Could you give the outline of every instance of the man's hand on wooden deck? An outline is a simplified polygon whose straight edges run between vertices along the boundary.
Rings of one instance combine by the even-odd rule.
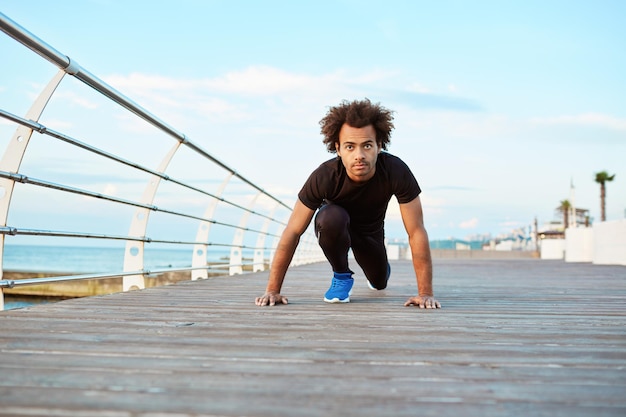
[[[404,306],[416,306],[420,308],[432,309],[441,308],[441,303],[431,296],[416,296],[410,298],[405,302]]]
[[[277,304],[288,304],[288,299],[278,293],[272,292],[268,292],[262,296],[255,299],[255,304],[258,306],[273,306]]]

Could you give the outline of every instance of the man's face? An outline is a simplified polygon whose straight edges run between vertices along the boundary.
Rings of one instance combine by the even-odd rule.
[[[363,182],[372,178],[375,172],[377,157],[381,149],[376,141],[376,134],[372,124],[361,128],[355,128],[344,123],[339,133],[339,142],[336,146],[337,153],[341,158],[343,164],[350,179],[356,182]]]

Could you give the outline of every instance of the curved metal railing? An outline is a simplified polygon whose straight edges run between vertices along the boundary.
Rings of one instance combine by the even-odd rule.
[[[266,269],[271,262],[274,248],[291,209],[282,199],[272,194],[221,161],[185,135],[176,130],[28,31],[0,12],[0,30],[59,68],[23,117],[8,109],[0,108],[0,119],[16,126],[0,161],[0,289],[39,284],[121,277],[123,291],[145,287],[145,278],[169,272],[188,272],[191,280],[208,278],[210,269],[221,269],[231,275]],[[45,239],[48,245],[56,239],[70,239],[83,246],[87,241],[120,242],[125,245],[123,260],[117,270],[5,280],[3,262],[6,242],[18,238]],[[150,127],[149,145],[142,145],[128,156],[120,154],[133,146],[132,139],[120,141],[118,136],[106,136],[99,147],[92,136],[101,136],[94,129],[78,135],[60,131],[50,123],[40,123],[42,115],[67,74],[81,82],[89,92],[104,97],[114,104],[115,112],[122,108]],[[183,266],[146,268],[145,253],[157,245],[161,248],[185,248],[189,254],[189,264]],[[60,201],[67,206],[100,203],[83,219],[79,217],[70,222],[71,230],[54,226],[68,222],[48,218],[47,203]],[[67,156],[66,152],[77,155],[74,160],[86,163],[86,171],[77,175],[61,170],[55,173],[67,181],[50,178],[41,162]],[[102,192],[76,177],[90,176],[92,167],[106,164],[98,173],[108,175],[107,182],[113,190],[134,183],[126,198],[115,192]],[[310,231],[303,238],[292,264],[313,262],[324,259]],[[33,203],[42,206],[35,223],[45,225],[32,228],[19,222],[34,222],[33,216],[12,221],[12,200],[22,196],[21,204]],[[39,164],[23,165],[30,142],[39,141],[48,153],[38,158]],[[119,230],[119,224],[131,220],[127,234],[112,232],[108,211],[117,213],[114,229]],[[211,251],[217,248],[230,252],[221,261],[209,260]],[[150,153],[151,160],[160,159],[154,168],[141,160],[142,153]],[[105,149],[114,143],[123,143],[122,150]],[[77,225],[89,223],[89,230],[81,230]],[[53,148],[51,142],[71,146]],[[4,307],[0,291],[0,310]]]

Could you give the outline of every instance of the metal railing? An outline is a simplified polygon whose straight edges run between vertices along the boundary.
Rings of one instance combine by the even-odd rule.
[[[121,277],[123,291],[145,288],[145,278],[169,272],[188,272],[191,280],[208,278],[210,270],[221,269],[230,275],[266,269],[270,264],[275,246],[292,208],[281,199],[270,193],[211,154],[200,145],[155,116],[61,53],[0,12],[0,30],[59,69],[39,94],[23,117],[8,109],[0,109],[0,119],[16,126],[0,162],[0,309],[4,309],[2,289],[42,284]],[[49,123],[40,123],[41,117],[66,75],[81,82],[78,87],[114,103],[114,109],[148,125],[151,133],[144,134],[150,142],[137,145],[139,150],[126,157],[105,147],[120,141],[118,136],[106,136],[99,147],[91,136],[100,136],[94,128],[80,135],[61,132]],[[4,263],[5,242],[22,237],[36,239],[69,239],[83,246],[87,241],[118,242],[125,244],[123,261],[116,270],[18,279],[5,279]],[[46,221],[48,202],[61,201],[69,206],[100,202],[87,219],[74,218],[71,231],[53,226],[64,221]],[[168,248],[183,248],[189,252],[189,265],[151,269],[146,268],[145,253],[155,245]],[[13,197],[24,196],[22,200],[41,206],[44,228],[19,224],[9,224]],[[76,154],[75,159],[86,164],[86,171],[77,175],[61,170],[61,177],[73,180],[61,181],[36,174],[45,171],[40,162],[68,156],[66,152]],[[93,185],[79,182],[76,177],[89,176],[94,164],[107,164],[99,170],[109,174],[108,183],[124,188],[129,183],[142,184],[142,188],[134,187],[127,198],[119,196],[114,192],[98,192]],[[302,239],[292,264],[314,262],[324,259],[310,231]],[[48,149],[44,159],[40,156],[38,165],[22,166],[32,141],[40,141]],[[110,232],[110,219],[101,219],[110,211],[121,214],[116,218],[114,230],[120,229],[120,223],[131,222],[127,234]],[[224,262],[209,261],[209,254],[216,248],[230,251]],[[159,161],[153,169],[139,157],[145,152]],[[133,139],[123,138],[123,149],[131,147]],[[51,142],[68,145],[72,148],[51,148]],[[89,222],[89,230],[81,230],[77,225]],[[162,206],[154,204],[164,194]],[[173,168],[176,157],[181,161]],[[160,147],[160,154],[154,149]]]

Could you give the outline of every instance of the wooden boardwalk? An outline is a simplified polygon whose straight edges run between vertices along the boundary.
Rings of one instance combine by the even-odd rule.
[[[416,290],[410,262],[394,261],[389,289],[377,293],[367,288],[362,274],[358,273],[351,304],[326,304],[321,299],[331,276],[326,263],[291,268],[283,290],[291,302],[289,306],[255,307],[253,299],[265,289],[267,272],[234,277],[223,277],[132,292],[72,300],[25,309],[0,312],[0,415],[27,416],[275,416],[626,416],[626,267],[577,264],[533,259],[517,260],[435,260],[435,291],[444,308],[438,311],[403,307],[404,300]]]

